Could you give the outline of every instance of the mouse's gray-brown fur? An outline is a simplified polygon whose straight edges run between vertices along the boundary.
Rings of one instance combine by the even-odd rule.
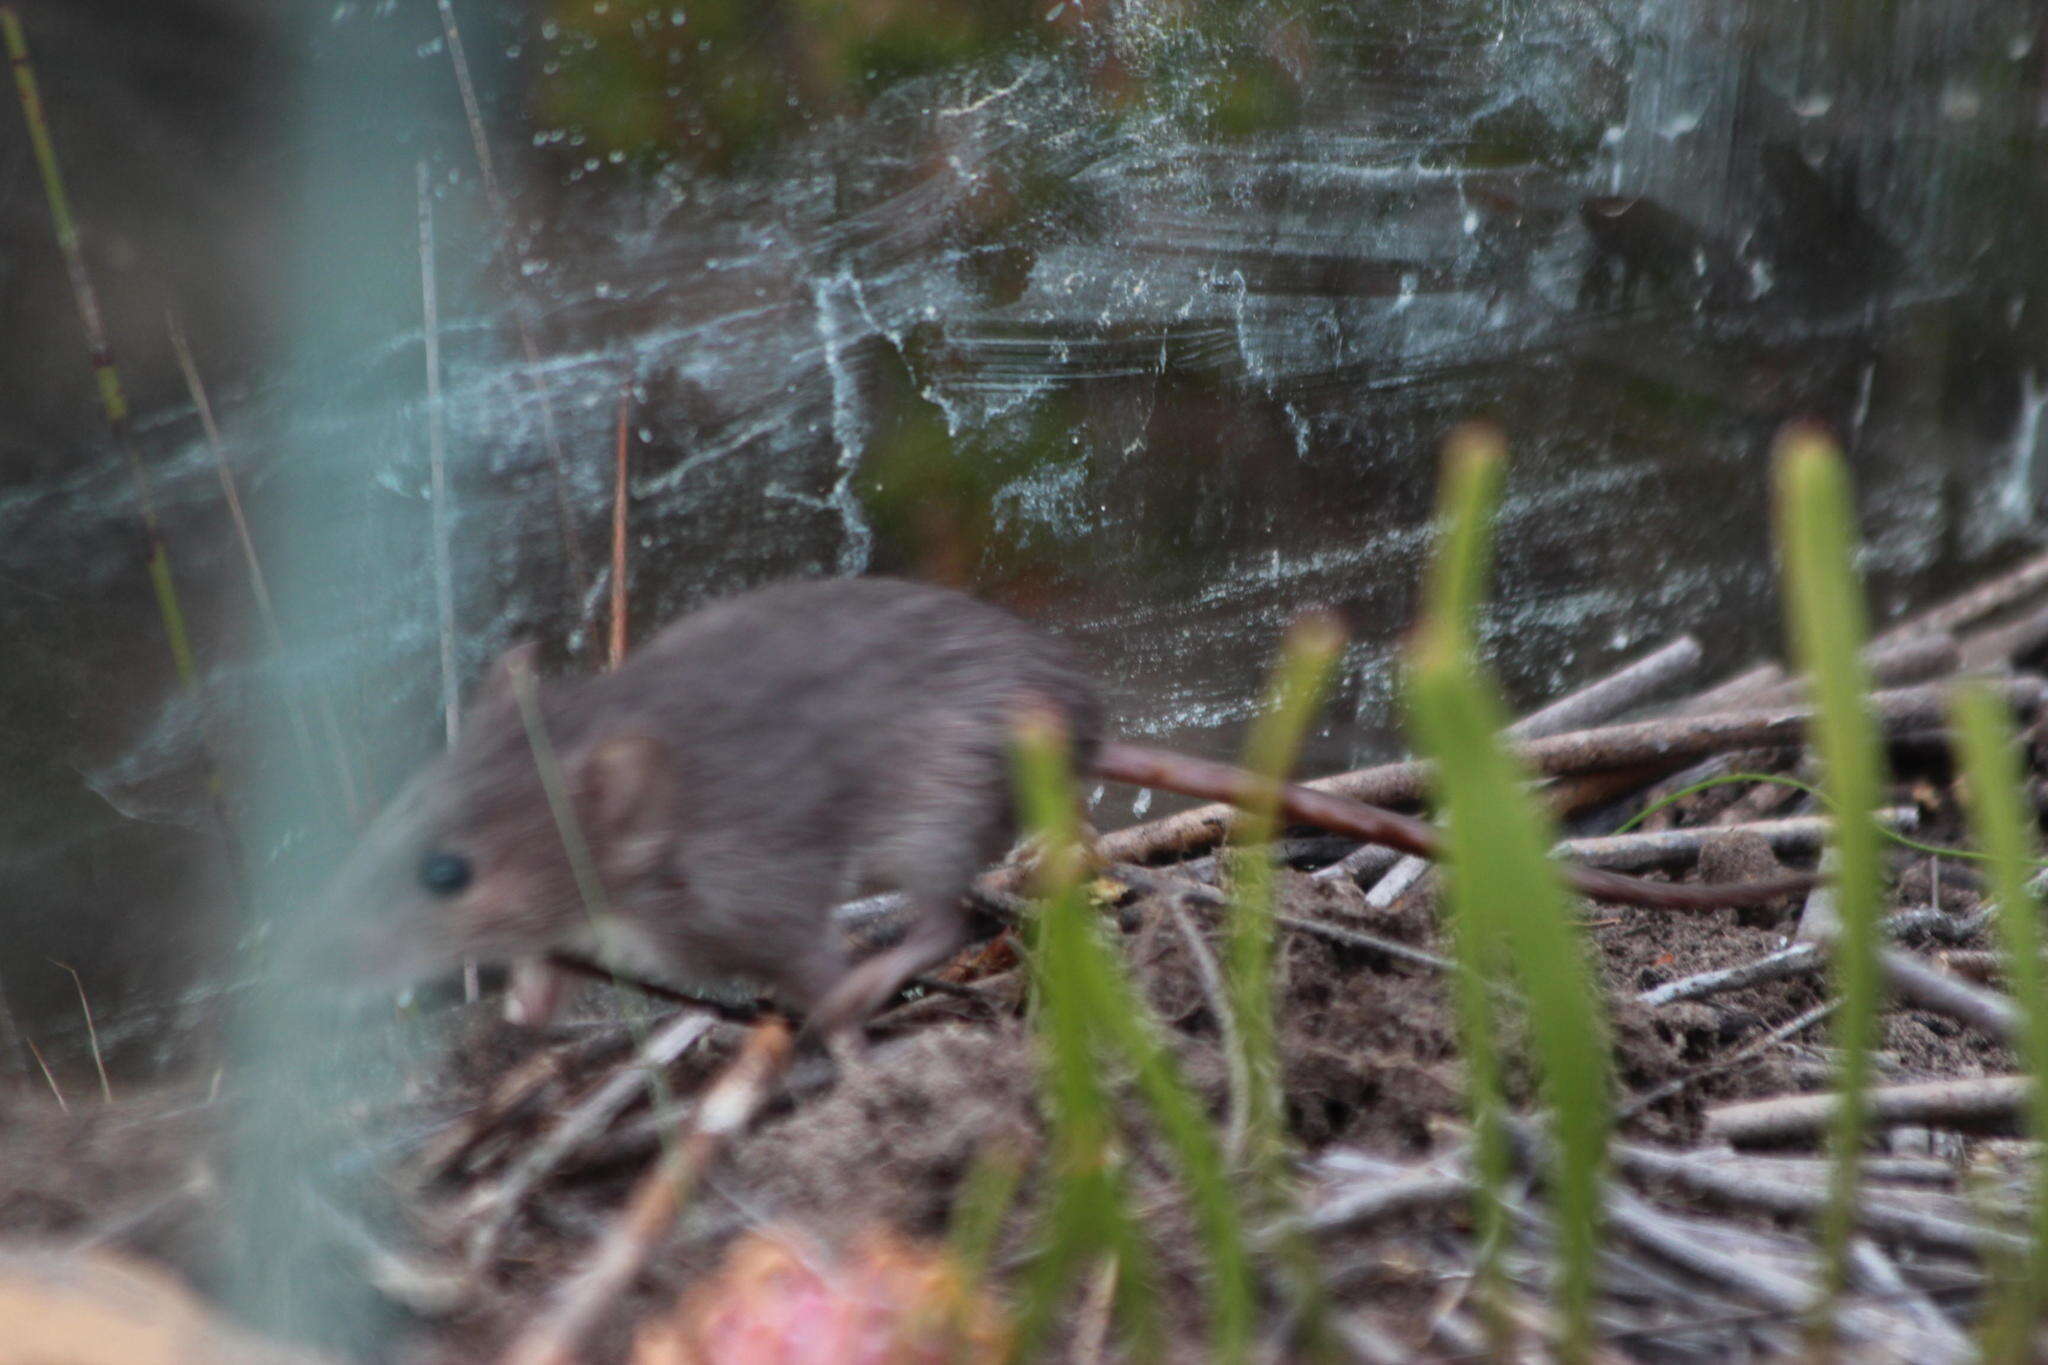
[[[530,1020],[547,1016],[554,979],[529,965],[558,952],[655,977],[746,978],[768,985],[823,1033],[849,1031],[907,979],[961,947],[967,927],[960,901],[978,870],[1001,853],[1013,833],[1008,746],[1021,713],[1049,709],[1067,724],[1078,769],[1109,780],[1241,805],[1271,797],[1266,783],[1239,768],[1101,739],[1098,698],[1063,646],[1002,610],[951,591],[879,578],[773,586],[709,607],[670,626],[614,673],[538,686],[538,711],[602,889],[600,915],[579,890],[516,699],[513,678],[530,667],[530,650],[507,654],[473,707],[459,743],[414,779],[366,834],[322,905],[328,944],[346,943],[333,967],[355,982],[417,980],[469,958],[515,962],[514,1010]],[[1688,911],[1763,904],[1814,885],[1808,873],[1713,887],[1660,882],[1569,864],[1560,874],[1583,895]],[[1277,794],[1287,819],[1432,857],[1440,834],[1426,822],[1288,783]],[[907,892],[918,912],[900,944],[853,965],[829,911],[838,902],[882,887]]]
[[[1096,747],[1101,721],[1096,692],[1062,645],[1009,613],[955,592],[880,578],[776,585],[707,607],[667,627],[611,674],[538,683],[538,708],[604,893],[602,924],[586,908],[538,773],[512,682],[532,653],[515,651],[499,662],[451,749],[421,772],[379,817],[332,885],[321,911],[364,977],[399,983],[447,971],[465,958],[528,961],[553,949],[584,953],[659,976],[762,982],[825,1033],[853,1027],[907,979],[958,949],[967,934],[961,899],[978,871],[1005,851],[1013,834],[1008,737],[1021,710],[1049,707],[1065,721],[1084,769]],[[884,886],[907,892],[920,914],[904,942],[854,966],[829,915],[835,903]]]

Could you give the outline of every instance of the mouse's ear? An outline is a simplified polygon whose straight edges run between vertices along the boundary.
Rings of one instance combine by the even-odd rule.
[[[598,863],[616,878],[631,878],[651,874],[665,862],[676,831],[674,760],[668,745],[646,733],[630,732],[598,740],[572,761],[573,783],[584,834]]]
[[[514,680],[522,674],[537,681],[540,656],[540,643],[532,640],[523,640],[509,647],[495,661],[471,702],[471,711],[479,711],[512,701]]]

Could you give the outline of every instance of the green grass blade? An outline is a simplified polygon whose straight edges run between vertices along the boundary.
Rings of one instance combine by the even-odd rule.
[[[1492,563],[1491,520],[1505,475],[1506,448],[1498,429],[1483,423],[1469,423],[1453,431],[1446,442],[1437,511],[1437,545],[1424,581],[1423,620],[1454,628],[1462,650],[1473,641]]]
[[[1182,1077],[1145,1005],[1093,924],[1088,930],[1094,945],[1089,970],[1097,1020],[1111,1046],[1132,1069],[1136,1086],[1159,1128],[1187,1189],[1212,1270],[1211,1307],[1215,1361],[1243,1360],[1249,1357],[1255,1305],[1254,1279],[1236,1193],[1231,1187],[1219,1133]]]
[[[1233,1154],[1243,1160],[1262,1217],[1280,1217],[1291,1208],[1283,1127],[1284,1101],[1274,1002],[1276,872],[1268,847],[1279,832],[1278,796],[1297,759],[1300,746],[1342,653],[1346,635],[1335,616],[1318,612],[1296,622],[1282,645],[1259,717],[1247,738],[1245,767],[1261,781],[1258,797],[1247,805],[1232,844],[1224,984],[1235,1029],[1242,1146]],[[1324,1296],[1318,1262],[1305,1238],[1290,1232],[1281,1251],[1302,1340],[1311,1355],[1327,1354]],[[1236,1238],[1212,1209],[1210,1225],[1218,1238]],[[1204,1160],[1207,1154],[1183,1144],[1183,1162]]]
[[[2048,1138],[2048,996],[2044,996],[2038,906],[2026,889],[2027,873],[2035,859],[2022,799],[2022,775],[2012,726],[2002,703],[1980,682],[1959,686],[1952,709],[1967,788],[1967,804],[1976,841],[1988,858],[1988,875],[1996,903],[2010,991],[2022,1013],[2021,1063],[2034,1080],[2027,1134],[2038,1143]],[[2031,1248],[2025,1263],[1994,1274],[1993,1303],[1984,1315],[1983,1359],[1988,1362],[2023,1362],[2032,1358],[2028,1346],[2048,1296],[2048,1158],[2037,1152],[2030,1226]]]
[[[1130,1240],[1124,1185],[1112,1170],[1112,1108],[1099,1071],[1094,1027],[1095,965],[1088,946],[1093,927],[1082,889],[1078,811],[1070,779],[1066,735],[1055,718],[1035,715],[1020,722],[1015,744],[1016,787],[1023,825],[1037,837],[1041,852],[1039,913],[1034,917],[1030,958],[1037,1002],[1036,1020],[1046,1061],[1045,1083],[1051,1126],[1050,1178],[1052,1187],[1041,1249],[1025,1281],[1013,1359],[1033,1359],[1063,1299],[1100,1253]]]
[[[1054,1197],[1046,1260],[1032,1278],[1019,1332],[1020,1351],[1037,1343],[1056,1301],[1097,1251],[1117,1252],[1123,1265],[1119,1299],[1127,1322],[1142,1340],[1149,1289],[1134,1219],[1107,1164],[1113,1117],[1098,1061],[1105,1052],[1128,1066],[1186,1185],[1211,1267],[1212,1360],[1239,1361],[1249,1357],[1255,1304],[1252,1271],[1236,1196],[1230,1184],[1217,1131],[1184,1081],[1149,1014],[1085,902],[1079,880],[1078,806],[1069,775],[1063,733],[1044,720],[1026,720],[1017,739],[1019,806],[1041,842],[1046,876],[1033,956],[1054,1121]],[[1064,1187],[1072,1181],[1085,1187],[1086,1200]]]
[[[1505,1222],[1501,1201],[1510,1168],[1496,1038],[1499,1025],[1487,983],[1513,967],[1524,991],[1530,1037],[1552,1123],[1548,1177],[1559,1240],[1558,1273],[1563,1359],[1583,1359],[1590,1353],[1600,1199],[1610,1125],[1609,1044],[1589,955],[1548,850],[1554,839],[1548,821],[1528,795],[1528,781],[1497,737],[1508,719],[1496,691],[1473,660],[1474,621],[1488,566],[1487,529],[1501,482],[1503,449],[1490,433],[1466,431],[1447,450],[1439,561],[1432,566],[1429,609],[1411,654],[1406,700],[1417,745],[1437,761],[1440,806],[1445,817],[1452,942],[1463,967],[1454,982],[1468,1067],[1468,1103],[1474,1123],[1483,1278],[1497,1288]],[[1495,1311],[1495,1350],[1506,1350],[1506,1329]]]
[[[1882,792],[1883,762],[1878,733],[1866,706],[1871,683],[1860,653],[1868,636],[1864,603],[1853,567],[1853,506],[1846,471],[1831,439],[1804,426],[1781,436],[1775,454],[1776,509],[1792,657],[1809,679],[1818,714],[1812,731],[1835,816],[1836,904],[1842,926],[1832,957],[1832,976],[1841,1004],[1835,1023],[1841,1102],[1831,1141],[1830,1201],[1822,1226],[1823,1281],[1813,1325],[1816,1350],[1830,1349],[1836,1303],[1844,1285],[1865,1122],[1865,1104],[1879,1000],[1880,839],[1870,816]]]
[[[1498,1027],[1484,982],[1502,971],[1510,957],[1527,1002],[1528,1026],[1553,1137],[1548,1177],[1559,1242],[1558,1269],[1562,1359],[1583,1360],[1589,1351],[1600,1198],[1611,1112],[1608,1084],[1609,1048],[1597,984],[1555,866],[1545,853],[1551,842],[1547,823],[1527,794],[1527,782],[1497,738],[1507,717],[1498,699],[1466,658],[1433,628],[1417,644],[1407,687],[1411,722],[1419,747],[1439,765],[1439,802],[1446,818],[1448,884],[1455,945],[1468,971],[1458,973],[1459,1010],[1466,1035],[1476,1150],[1482,1173],[1482,1234],[1498,1249],[1503,1220],[1499,1203],[1508,1165],[1493,1029]]]
[[[1235,1019],[1247,1094],[1243,1097],[1247,1164],[1262,1185],[1272,1185],[1282,1153],[1281,1127],[1282,1101],[1273,1009],[1273,970],[1275,870],[1267,848],[1277,834],[1279,785],[1289,776],[1301,743],[1343,648],[1344,634],[1334,618],[1319,613],[1299,621],[1288,634],[1268,688],[1266,703],[1247,740],[1246,769],[1261,779],[1260,798],[1246,806],[1230,859],[1232,892],[1225,969],[1230,1006]]]
[[[69,277],[105,419],[135,481],[145,563],[180,683],[189,690],[197,688],[197,669],[147,473],[130,435],[128,408],[44,110],[23,27],[13,6],[0,6],[0,34],[10,63],[57,241]]]

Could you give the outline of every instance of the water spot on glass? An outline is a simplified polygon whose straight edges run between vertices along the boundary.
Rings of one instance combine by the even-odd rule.
[[[651,428],[643,425],[637,428],[636,432],[637,436],[641,443],[646,444],[651,444],[654,435]]]
[[[541,36],[545,39],[552,41],[559,36],[560,30],[557,24],[553,20],[543,21],[541,28]]]
[[[1982,112],[1983,104],[1981,92],[1973,86],[1952,84],[1945,87],[1941,95],[1940,106],[1943,117],[1953,120],[1966,120],[1975,118]]]
[[[1611,125],[1602,134],[1602,144],[1610,147],[1619,145],[1625,139],[1625,125]]]
[[[685,22],[685,11],[679,7],[672,10],[669,15],[670,24],[675,27],[682,27]]]
[[[523,276],[531,277],[545,272],[549,267],[550,263],[544,258],[529,257],[521,261],[519,269]]]
[[[598,170],[602,164],[600,160],[593,156],[586,159],[583,164],[583,169],[587,172],[594,172]]]
[[[624,162],[626,155],[624,149],[613,149],[608,155],[608,159],[611,164],[620,164]]]
[[[1802,118],[1815,118],[1825,115],[1832,108],[1833,96],[1831,92],[1811,92],[1795,98],[1791,104],[1793,111]]]
[[[419,45],[416,49],[416,57],[427,58],[437,55],[445,49],[445,38],[437,37]]]
[[[1682,112],[1666,120],[1660,130],[1665,139],[1673,139],[1686,135],[1694,131],[1700,126],[1703,115],[1700,108]]]

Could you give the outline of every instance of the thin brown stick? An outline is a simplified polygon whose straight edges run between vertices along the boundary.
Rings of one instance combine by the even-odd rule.
[[[2012,1043],[2019,1034],[2018,1008],[2011,1000],[1943,973],[1912,953],[1886,948],[1879,959],[1889,987],[1899,1001],[1962,1021],[1995,1039]],[[1791,945],[1753,961],[1691,975],[1639,993],[1636,1003],[1652,1007],[1709,996],[1821,970],[1836,930],[1827,927]],[[1925,911],[1908,911],[1888,917],[1881,927],[1891,937],[1924,930],[1929,917]],[[1808,920],[1815,918],[1814,902],[1828,903],[1822,886],[1809,901]]]
[[[34,1058],[62,1112],[70,1113],[68,1103],[57,1081],[43,1056],[33,1040],[24,1036],[23,1041]]]
[[[1942,972],[1914,954],[1894,949],[1882,952],[1880,962],[1888,985],[1896,997],[1917,1007],[1954,1018],[1999,1041],[2015,1045],[2020,1040],[2022,1021],[2018,1006],[2009,998]]]
[[[1447,973],[1461,970],[1457,963],[1440,955],[1376,935],[1322,921],[1287,915],[1275,915],[1274,920],[1277,925],[1290,931],[1324,939],[1328,942],[1382,955],[1436,972]]]
[[[1703,654],[1696,640],[1688,635],[1676,639],[1612,673],[1520,719],[1507,729],[1508,737],[1521,740],[1542,738],[1613,719],[1697,667]],[[1366,844],[1334,865],[1314,873],[1318,879],[1331,880],[1343,877],[1362,879],[1382,871],[1378,865],[1384,856],[1381,846]],[[1421,872],[1422,861],[1410,855],[1391,864],[1385,875],[1412,880]]]
[[[1561,816],[1574,814],[1638,792],[1650,804],[1673,792],[1756,763],[1739,751],[1720,754],[1692,764],[1650,763],[1638,769],[1581,774],[1555,782],[1545,792],[1553,810]],[[1929,681],[1954,671],[1961,656],[1955,639],[1943,631],[1865,647],[1864,655],[1875,686],[1897,688]],[[1776,664],[1761,665],[1678,708],[1676,715],[1699,715],[1732,708],[1803,704],[1805,688],[1801,681],[1788,679]]]
[[[2021,1017],[2017,1006],[2008,999],[1937,970],[1916,955],[1887,948],[1880,953],[1879,963],[1892,994],[1909,1004],[1954,1018],[2001,1042],[2016,1043],[2020,1037]],[[1809,896],[1796,936],[1807,942],[1831,946],[1842,932],[1832,886],[1820,886]]]
[[[427,164],[423,158],[416,165],[419,243],[429,453],[432,553],[440,664],[441,698],[446,742],[451,748],[457,740],[460,720],[456,672],[450,514],[445,465],[445,416],[442,402],[434,225]]]
[[[1826,1182],[1795,1183],[1744,1170],[1739,1164],[1722,1161],[1704,1162],[1682,1155],[1626,1143],[1611,1143],[1609,1151],[1616,1169],[1638,1180],[1657,1180],[1747,1208],[1811,1220],[1819,1217],[1829,1204]],[[2026,1238],[1983,1226],[1962,1216],[1945,1216],[1909,1206],[1883,1192],[1864,1189],[1858,1200],[1855,1214],[1858,1225],[1881,1236],[1939,1250],[1978,1254],[1989,1251],[2011,1254],[2026,1250]],[[1954,1213],[1967,1213],[1967,1204],[1949,1196]],[[1922,1200],[1938,1197],[1921,1191]]]
[[[1678,708],[1676,715],[1694,715],[1739,708],[1753,703],[1755,697],[1784,680],[1784,669],[1777,662],[1765,661],[1693,697]]]
[[[1456,1161],[1438,1160],[1397,1178],[1350,1181],[1338,1186],[1319,1189],[1312,1201],[1306,1201],[1299,1221],[1304,1230],[1319,1234],[1356,1230],[1376,1222],[1422,1209],[1448,1207],[1469,1200],[1476,1186],[1462,1157]]]
[[[571,1045],[539,1051],[497,1077],[489,1093],[471,1105],[463,1115],[426,1143],[406,1163],[424,1182],[471,1170],[479,1153],[531,1114],[555,1109],[570,1079],[619,1049],[619,1038],[609,1030],[600,1030]]]
[[[243,554],[254,600],[273,649],[281,660],[287,650],[265,572],[255,546],[219,427],[186,334],[174,313],[166,312],[167,334],[212,455],[223,494]],[[362,815],[352,767],[348,761],[336,714],[326,694],[315,688],[315,703],[321,714],[338,790],[350,824],[360,824]],[[315,745],[302,707],[286,692],[286,705],[310,765]]]
[[[96,1069],[103,1095],[103,1102],[111,1104],[113,1100],[110,1083],[100,1046],[93,1014],[79,973],[68,964],[52,959],[47,959],[72,977],[88,1033],[89,1047]]]
[[[1834,821],[1824,816],[1798,816],[1725,825],[1693,826],[1665,830],[1564,840],[1554,846],[1553,855],[1589,865],[1617,869],[1682,866],[1695,862],[1708,843],[1730,834],[1751,833],[1765,839],[1779,856],[1797,856],[1816,853],[1830,834]],[[1917,824],[1918,810],[1910,806],[1878,810],[1872,817],[1880,827],[1895,830],[1911,829]]]
[[[1936,959],[1943,968],[1982,984],[1991,985],[2003,984],[2006,971],[2005,955],[2000,951],[1950,949],[1938,953]]]
[[[1248,1063],[1241,1047],[1236,1017],[1219,966],[1188,905],[1183,901],[1168,899],[1162,912],[1172,920],[1193,962],[1222,1041],[1229,1087],[1224,1150],[1233,1164],[1242,1161],[1248,1128],[1248,1108],[1252,1082]]]
[[[1801,943],[1738,965],[1694,974],[1639,993],[1635,1000],[1640,1005],[1655,1007],[1680,1001],[1701,999],[1716,994],[1819,971],[1827,961],[1825,951],[1819,944]]]
[[[1801,742],[1812,715],[1810,708],[1792,707],[1729,712],[1630,723],[1555,736],[1519,746],[1519,762],[1536,774],[1553,776],[1682,760],[1728,749],[1789,745]],[[1235,807],[1219,802],[1105,836],[1099,843],[1105,858],[1136,863],[1218,841],[1237,826]],[[1409,760],[1308,781],[1296,789],[1376,806],[1417,802],[1427,796],[1432,780],[1430,765],[1420,760]],[[1930,685],[1873,694],[1869,708],[1886,736],[1941,730],[1946,724],[1947,688]],[[2048,683],[2022,677],[2000,683],[2008,703],[2031,715],[2048,695]],[[1097,772],[1113,781],[1135,780],[1104,765],[1109,758],[1125,759],[1149,752],[1116,743],[1105,747]],[[1141,759],[1131,769],[1153,778],[1139,783],[1179,790],[1161,781],[1162,769]]]
[[[691,1116],[690,1129],[640,1183],[628,1204],[581,1270],[562,1286],[551,1305],[524,1329],[501,1358],[503,1365],[573,1365],[578,1344],[635,1277],[673,1221],[708,1164],[728,1140],[744,1130],[769,1097],[789,1062],[793,1047],[787,1026],[772,1020],[754,1029],[731,1064],[709,1085]]]
[[[2015,1075],[1878,1087],[1866,1092],[1867,1122],[1878,1127],[1906,1125],[2015,1129],[2030,1102],[2031,1079]],[[1766,1145],[1813,1138],[1827,1131],[1840,1097],[1831,1093],[1780,1097],[1721,1106],[1707,1111],[1706,1136],[1739,1145]]]
[[[1436,972],[1453,972],[1461,969],[1452,960],[1416,947],[1356,929],[1307,918],[1276,913],[1273,920],[1278,927],[1338,945],[1374,953]],[[1181,905],[1215,909],[1227,904],[1228,897],[1220,890],[1159,869],[1146,868],[1131,864],[1119,864],[1107,869],[1107,875],[1137,891]]]
[[[466,1212],[478,1219],[468,1238],[467,1255],[472,1267],[482,1267],[491,1259],[506,1227],[529,1192],[556,1169],[578,1146],[599,1132],[650,1084],[653,1073],[670,1065],[703,1038],[715,1025],[711,1018],[698,1012],[676,1015],[649,1036],[636,1053],[526,1151],[517,1164],[505,1177],[472,1199]]]
[[[1859,1236],[1850,1245],[1850,1268],[1859,1289],[1876,1300],[1895,1304],[1924,1337],[1925,1345],[1916,1349],[1911,1358],[1926,1365],[1941,1361],[1969,1361],[1976,1358],[1970,1339],[1928,1294],[1910,1282],[1873,1239]]]
[[[1884,645],[1908,636],[1939,631],[1956,631],[2048,590],[2048,553],[2026,560],[1999,577],[1980,584],[1883,632],[1875,643]]]
[[[1532,712],[1510,725],[1507,732],[1515,738],[1532,739],[1555,735],[1598,724],[1635,707],[1697,669],[1704,654],[1695,637],[1683,634],[1602,678]]]
[[[558,951],[547,954],[546,961],[549,967],[592,980],[626,987],[668,1003],[699,1008],[732,1022],[754,1024],[761,1022],[764,1011],[759,1004],[740,1004],[706,995],[692,993],[631,973],[611,968],[575,954]]]
[[[1695,1067],[1647,1091],[1634,1095],[1616,1111],[1617,1125],[1681,1093],[1703,1078],[1733,1069],[1757,1058],[1770,1049],[1823,1021],[1838,1008],[1838,1001],[1827,1001],[1805,1011],[1750,1042],[1728,1056]],[[1871,1164],[1867,1161],[1860,1166],[1867,1178],[1871,1177]]]
[[[1868,646],[1862,652],[1874,686],[1891,690],[1921,684],[1953,674],[1962,664],[1962,651],[1956,639],[1945,631],[1909,637],[1880,646]],[[1805,678],[1790,678],[1760,690],[1746,705],[1761,707],[1807,704],[1809,695]]]
[[[1964,641],[1962,649],[1962,667],[1975,670],[2001,670],[2010,668],[2017,659],[2032,653],[2048,641],[2048,609],[2037,608],[2015,621],[1976,633]]]
[[[1782,1274],[1752,1258],[1731,1256],[1709,1247],[1697,1237],[1687,1235],[1687,1224],[1657,1210],[1635,1196],[1620,1190],[1609,1190],[1605,1209],[1606,1221],[1615,1234],[1656,1257],[1750,1301],[1786,1313],[1803,1313],[1814,1301],[1817,1285],[1807,1277]]]
[[[611,669],[618,668],[626,652],[628,631],[627,610],[627,546],[628,426],[631,393],[630,386],[622,386],[618,407],[615,459],[615,480],[612,525],[609,657],[608,664]]]
[[[528,273],[528,259],[513,222],[509,204],[500,187],[457,20],[449,0],[437,1],[475,158],[491,212],[512,253],[513,268],[505,270],[525,362],[523,377],[538,401],[570,585],[577,601],[583,600],[587,578],[568,491],[568,470],[552,407],[552,401],[533,328],[526,313],[523,280]]]
[[[1220,823],[1227,826],[1234,808],[1275,797],[1260,778],[1230,765],[1112,742],[1101,747],[1093,770],[1106,779],[1219,800]],[[1738,905],[1767,904],[1785,895],[1811,889],[1816,879],[1804,874],[1763,881],[1712,886],[1657,882],[1600,869],[1564,864],[1560,875],[1577,892],[1600,899],[1672,910],[1716,910]],[[1279,812],[1289,820],[1434,858],[1440,849],[1439,831],[1426,822],[1300,785],[1282,784],[1277,791]]]
[[[1067,1357],[1078,1365],[1093,1365],[1102,1360],[1109,1332],[1121,1262],[1114,1253],[1101,1256],[1094,1274],[1088,1277],[1088,1287],[1078,1310],[1074,1342]]]
[[[128,465],[135,490],[140,545],[179,685],[189,694],[198,694],[199,677],[148,472],[134,441],[129,410],[48,125],[25,34],[14,5],[0,3],[0,34],[8,55],[60,253],[64,260],[109,435]],[[227,854],[238,898],[242,865],[239,842],[228,814],[213,744],[202,728],[200,747],[211,820]]]

